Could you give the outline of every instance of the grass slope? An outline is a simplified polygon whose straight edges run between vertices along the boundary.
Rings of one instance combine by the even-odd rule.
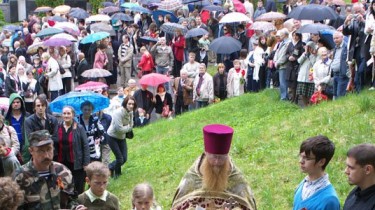
[[[131,198],[132,188],[139,182],[149,182],[154,188],[156,199],[165,209],[169,209],[177,186],[185,172],[203,151],[202,128],[205,124],[216,123],[222,123],[232,126],[235,131],[230,154],[236,164],[244,173],[255,195],[258,207],[262,210],[277,209],[283,210],[292,208],[294,190],[305,175],[300,173],[297,155],[301,141],[311,136],[320,134],[327,135],[336,145],[335,155],[327,169],[331,180],[337,191],[342,204],[351,188],[348,184],[344,173],[346,151],[353,145],[365,142],[374,142],[375,126],[375,92],[366,91],[358,95],[351,95],[337,101],[322,104],[304,109],[289,103],[279,101],[278,90],[268,90],[257,94],[249,94],[236,98],[224,101],[206,108],[187,113],[171,121],[160,121],[140,129],[135,129],[135,138],[128,141],[128,161],[123,168],[123,175],[117,180],[111,180],[109,190],[119,196],[121,203],[122,209],[131,209]]]

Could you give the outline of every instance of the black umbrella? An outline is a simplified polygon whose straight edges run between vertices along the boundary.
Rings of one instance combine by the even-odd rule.
[[[227,36],[223,36],[219,38],[213,40],[209,47],[209,49],[217,53],[218,54],[230,54],[234,52],[240,51],[242,46],[241,42],[234,38]]]
[[[208,34],[209,32],[206,30],[202,28],[195,28],[190,30],[186,33],[185,38],[189,38],[196,37]]]
[[[113,20],[117,20],[115,21],[119,20],[129,22],[129,21],[133,21],[133,18],[130,16],[126,14],[119,12],[120,13],[116,13],[111,16],[112,21]]]
[[[317,23],[315,24],[308,24],[301,27],[301,28],[296,31],[298,33],[309,33],[318,34],[319,32],[319,31],[327,29],[335,30],[332,26],[324,25],[326,24]]]
[[[141,42],[147,43],[152,42],[156,43],[157,41],[158,43],[158,39],[157,38],[153,38],[148,36],[143,36],[139,38]]]
[[[336,13],[331,7],[323,6],[324,5],[308,4],[310,5],[305,5],[299,6],[295,8],[289,13],[288,17],[300,20],[310,20],[319,21],[327,19],[331,19],[333,20],[337,19],[338,15]]]
[[[112,2],[102,2],[102,4],[104,7],[115,6],[117,6]]]

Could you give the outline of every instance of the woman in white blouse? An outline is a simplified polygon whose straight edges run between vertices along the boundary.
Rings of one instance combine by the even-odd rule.
[[[320,47],[318,51],[318,58],[313,67],[313,80],[315,85],[315,89],[318,90],[322,83],[323,84],[328,84],[331,78],[330,68],[329,67],[332,60],[328,58],[328,52],[327,48],[323,47]]]

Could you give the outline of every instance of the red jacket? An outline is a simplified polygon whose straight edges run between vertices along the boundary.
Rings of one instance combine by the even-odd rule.
[[[175,42],[172,46],[173,52],[176,60],[179,61],[183,61],[184,57],[185,38],[183,35],[178,36],[180,37],[174,37]]]
[[[154,64],[152,56],[150,53],[144,53],[141,58],[140,62],[138,63],[138,67],[143,71],[152,71],[154,67]]]

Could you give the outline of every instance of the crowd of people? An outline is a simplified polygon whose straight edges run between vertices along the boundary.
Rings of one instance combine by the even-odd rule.
[[[335,28],[331,34],[332,44],[319,33],[300,33],[304,21],[295,19],[271,21],[276,29],[251,30],[252,21],[221,24],[221,19],[232,12],[240,11],[254,21],[276,8],[274,1],[258,1],[256,9],[249,0],[227,0],[223,2],[214,1],[216,9],[206,10],[197,4],[193,7],[185,5],[169,14],[152,17],[147,13],[125,11],[133,21],[112,20],[109,24],[113,33],[95,41],[84,44],[79,41],[98,32],[90,28],[94,23],[72,17],[68,14],[55,14],[48,10],[43,18],[33,13],[18,27],[5,27],[0,36],[0,95],[9,99],[9,104],[1,106],[0,123],[0,176],[13,177],[14,182],[5,178],[0,178],[0,209],[49,209],[74,208],[78,210],[102,208],[119,209],[118,198],[106,190],[109,177],[120,178],[122,174],[122,167],[127,160],[127,139],[133,138],[132,128],[147,125],[153,117],[170,119],[177,115],[247,93],[257,92],[267,88],[279,88],[280,100],[300,103],[304,106],[342,97],[351,91],[360,92],[364,87],[375,88],[373,61],[375,50],[375,2],[359,2],[344,6],[336,5],[333,0],[324,2],[312,1],[311,4],[323,4],[335,11],[338,19],[320,21]],[[254,196],[243,175],[228,156],[234,129],[223,125],[209,125],[203,129],[205,150],[184,177],[180,184],[173,200],[172,209],[191,209],[196,206],[203,208],[257,209]],[[316,136],[303,142],[300,149],[301,170],[308,174],[295,192],[294,209],[340,209],[337,195],[324,170],[334,153],[334,144],[325,136]],[[344,209],[374,209],[374,198],[375,174],[375,149],[373,145],[361,144],[348,151],[346,172],[350,184],[357,185],[344,204]],[[72,92],[75,86],[91,80],[100,81],[111,87],[119,84],[108,108],[94,113],[96,104],[86,100],[77,109],[68,105],[64,106],[58,116],[50,111],[49,103],[62,95]],[[72,37],[76,42],[66,46],[46,47],[43,42],[54,38],[49,35],[39,36],[42,31],[58,24],[55,17],[64,18],[79,29],[78,33],[67,30],[63,33]],[[134,209],[160,208],[155,204],[152,187],[144,182],[134,188],[132,203]],[[237,51],[229,54],[217,54],[209,47],[212,41],[222,36],[231,37],[238,40],[242,46]],[[147,84],[137,84],[138,80],[152,73],[167,75],[170,81],[156,86],[154,95]],[[111,76],[97,78],[84,76],[84,72],[91,69],[104,69],[111,72]],[[287,15],[296,8],[307,3],[300,1],[286,1],[282,12]],[[208,33],[186,38],[186,31],[201,29]],[[174,16],[180,25],[169,32],[161,26],[175,21]],[[109,88],[98,88],[92,90],[109,98]],[[207,71],[209,64],[218,70],[213,76]],[[155,5],[146,5],[151,10],[156,10]],[[110,161],[111,151],[116,160]],[[85,190],[86,182],[91,188]]]

